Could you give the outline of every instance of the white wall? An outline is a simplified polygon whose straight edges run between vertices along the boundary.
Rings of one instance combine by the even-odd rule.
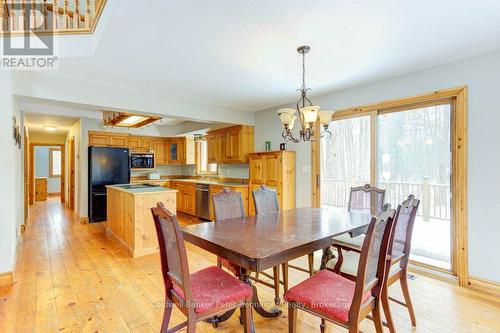
[[[12,271],[15,259],[17,240],[20,226],[23,220],[23,184],[21,180],[22,170],[22,153],[14,143],[12,135],[13,121],[12,116],[16,116],[21,127],[23,126],[21,114],[17,107],[17,103],[13,100],[12,89],[11,74],[4,71],[0,73],[0,140],[3,158],[0,161],[0,188],[3,188],[0,192],[0,228],[0,273]]]
[[[339,109],[392,99],[421,94],[436,90],[466,85],[469,86],[468,111],[468,196],[469,262],[469,275],[500,282],[500,265],[492,264],[491,257],[500,252],[500,243],[498,239],[500,228],[498,213],[500,206],[497,188],[500,188],[500,179],[498,172],[500,161],[500,142],[497,137],[500,120],[499,100],[500,78],[500,51],[434,67],[366,85],[318,97],[312,99],[314,103],[328,109]],[[277,107],[270,110],[257,112],[255,134],[257,150],[263,148],[263,141],[270,140],[275,148],[280,139],[280,123],[275,113]],[[297,170],[297,201],[299,205],[310,205],[310,174]],[[311,165],[310,144],[289,144],[293,149],[297,149],[297,169],[306,168]]]

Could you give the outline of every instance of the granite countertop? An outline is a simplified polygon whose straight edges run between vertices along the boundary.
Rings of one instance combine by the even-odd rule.
[[[138,185],[139,184],[122,184],[118,185],[108,185],[105,187],[133,194],[135,195],[140,194],[146,194],[162,192],[177,192],[177,190],[175,189],[167,188],[160,186],[137,187],[134,187]]]

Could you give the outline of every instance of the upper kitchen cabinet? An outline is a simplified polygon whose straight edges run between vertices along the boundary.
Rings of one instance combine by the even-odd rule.
[[[166,138],[166,146],[167,164],[195,164],[195,156],[194,139],[185,137],[175,137],[171,138]]]
[[[250,126],[238,125],[213,131],[207,132],[208,158],[208,162],[211,163],[227,164],[248,163],[248,155],[254,151],[254,129]]]
[[[129,136],[125,134],[114,133],[100,132],[95,132],[89,131],[89,146],[93,146],[116,147],[129,147]]]
[[[129,139],[129,147],[131,150],[138,151],[151,151],[153,148],[153,140],[151,137],[135,136],[130,136]]]
[[[153,151],[155,155],[155,163],[158,165],[164,165],[168,163],[167,152],[167,143],[166,139],[160,138],[154,138],[153,141]]]

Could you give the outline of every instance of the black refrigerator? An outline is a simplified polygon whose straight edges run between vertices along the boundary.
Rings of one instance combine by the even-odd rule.
[[[89,222],[100,222],[106,220],[107,207],[106,192],[106,185],[121,184],[128,184],[130,181],[130,167],[129,148],[94,147],[92,146],[88,148],[88,188],[89,196],[88,200],[89,218]]]

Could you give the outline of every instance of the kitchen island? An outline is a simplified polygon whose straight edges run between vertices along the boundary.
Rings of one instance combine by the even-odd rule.
[[[163,187],[139,184],[127,184],[125,185],[111,185],[107,186],[107,215],[106,230],[107,234],[121,243],[128,251],[132,257],[137,257],[155,253],[159,251],[157,238],[154,223],[150,209],[155,206],[159,202],[163,202],[166,208],[176,215],[176,194],[177,190]]]

